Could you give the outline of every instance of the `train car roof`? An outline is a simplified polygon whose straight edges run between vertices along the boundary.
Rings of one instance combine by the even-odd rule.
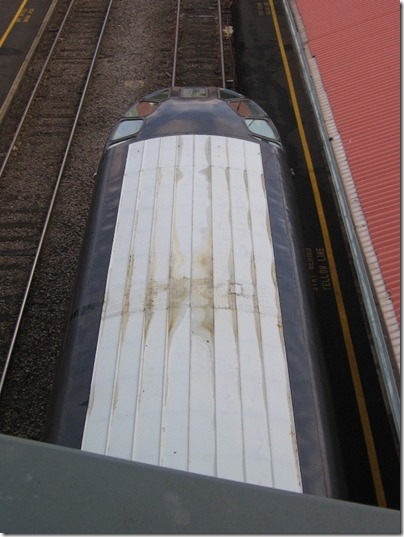
[[[182,468],[201,473],[217,474],[210,456],[209,470],[197,448],[208,440],[201,432],[206,421],[206,409],[216,407],[215,395],[200,387],[203,398],[199,414],[200,425],[193,427],[196,448],[188,458],[187,450],[172,449],[168,438],[180,438],[170,426],[164,433],[161,453],[158,457],[148,441],[152,427],[147,404],[164,400],[163,418],[175,423],[176,404],[167,406],[169,393],[184,397],[184,383],[178,382],[177,351],[154,378],[153,367],[171,353],[174,341],[180,356],[187,356],[189,345],[207,347],[202,363],[212,372],[212,360],[220,357],[220,364],[214,365],[215,375],[226,360],[227,335],[233,351],[243,347],[244,374],[233,360],[232,378],[223,373],[218,380],[238,403],[236,415],[240,418],[240,394],[236,387],[241,382],[247,386],[248,400],[258,400],[258,407],[244,423],[256,433],[246,433],[247,442],[220,443],[221,453],[246,462],[219,471],[218,475],[291,490],[302,490],[322,495],[330,494],[329,459],[322,456],[323,435],[328,423],[317,421],[317,403],[313,394],[314,383],[317,391],[316,336],[310,321],[308,300],[296,277],[302,282],[296,233],[289,171],[279,142],[249,131],[245,119],[269,119],[259,107],[239,94],[230,93],[226,100],[220,90],[208,88],[204,98],[200,94],[177,98],[175,89],[162,90],[134,104],[120,123],[141,121],[142,128],[136,133],[114,131],[99,170],[94,210],[86,239],[85,259],[72,312],[63,363],[63,376],[47,438],[62,444],[153,463]],[[181,122],[171,124],[186,132],[156,135],[166,127],[161,118],[173,123],[179,118],[169,112],[179,101],[189,111],[189,106],[205,110],[213,123],[212,106],[222,109],[244,131],[238,135],[230,126],[223,137],[216,132],[188,134]],[[152,374],[148,389],[160,391],[156,398],[142,392],[145,366],[126,375],[127,354],[120,351],[131,347],[143,364],[145,355],[151,356]],[[261,456],[272,461],[266,468],[274,466],[265,476],[257,466],[254,442]],[[190,332],[181,326],[192,319],[201,325]],[[122,405],[128,392],[132,418],[127,424],[128,408]],[[161,409],[154,413],[153,427],[160,428]],[[126,438],[115,451],[116,438],[123,439],[121,432],[115,436],[115,424]],[[224,328],[215,334],[219,317],[225,318]],[[269,447],[267,422],[274,423]],[[138,391],[140,403],[133,406],[134,387]],[[234,421],[223,418],[219,418],[234,430]],[[203,386],[202,375],[196,374],[196,385]],[[138,413],[138,405],[146,407],[146,414]],[[133,323],[138,324],[138,336],[134,337]],[[97,434],[82,433],[94,426]],[[181,428],[181,437],[188,435],[186,427]],[[199,333],[210,326],[205,338]],[[141,433],[146,418],[146,436]],[[85,426],[87,409],[91,418]],[[116,359],[109,360],[111,349]],[[101,373],[101,385],[95,378]],[[102,396],[105,387],[109,397]]]
[[[110,260],[82,448],[86,450],[189,471],[297,491],[302,489],[292,412],[273,248],[263,175],[260,143],[218,136],[198,135],[174,135],[133,142],[129,144]]]

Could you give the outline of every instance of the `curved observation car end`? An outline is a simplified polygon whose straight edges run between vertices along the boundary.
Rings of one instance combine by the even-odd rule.
[[[105,148],[100,167],[54,396],[47,435],[49,441],[94,452],[216,477],[326,496],[340,497],[337,462],[320,364],[321,358],[311,311],[309,290],[300,243],[291,179],[284,148],[273,122],[256,103],[237,93],[218,87],[168,88],[151,94],[132,106],[116,126]]]

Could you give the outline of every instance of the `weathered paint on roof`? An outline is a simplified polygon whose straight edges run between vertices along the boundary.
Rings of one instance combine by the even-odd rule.
[[[244,140],[202,135],[184,135],[152,139],[130,144],[125,170],[106,288],[82,448],[86,450],[187,471],[295,491],[302,490],[277,282],[260,144]]]
[[[386,289],[394,307],[384,309],[385,322],[397,326],[400,321],[400,3],[395,1],[365,0],[296,0],[311,53],[315,58],[338,131],[341,137],[353,181],[352,187],[347,187],[350,204],[357,204],[356,226],[380,302],[384,301],[380,288]],[[392,332],[393,345],[399,353],[399,335]]]

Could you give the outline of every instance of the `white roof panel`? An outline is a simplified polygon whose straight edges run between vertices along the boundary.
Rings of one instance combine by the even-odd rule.
[[[108,276],[82,448],[86,450],[203,474],[301,492],[301,483],[272,244],[260,148],[258,143],[215,136],[183,135],[137,142],[129,146]]]

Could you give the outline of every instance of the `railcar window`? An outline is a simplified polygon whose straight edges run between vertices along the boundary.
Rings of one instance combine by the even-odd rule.
[[[140,130],[144,122],[142,119],[130,119],[128,120],[124,120],[120,122],[111,137],[111,141],[115,141],[129,137],[137,134]]]
[[[161,102],[168,99],[170,95],[170,88],[166,88],[166,89],[156,91],[144,97],[144,100],[157,101]]]
[[[159,102],[143,101],[135,104],[126,112],[125,117],[144,117],[149,115],[159,106]]]
[[[251,132],[259,136],[272,139],[280,142],[280,138],[274,126],[270,124],[267,120],[263,119],[259,119],[247,118],[245,121],[247,126]]]
[[[266,114],[257,104],[252,101],[245,99],[246,100],[235,101],[229,102],[229,105],[240,115],[244,117],[249,117],[253,116],[264,117]]]
[[[207,97],[208,95],[208,91],[206,87],[185,87],[187,88],[182,88],[180,91],[180,97],[183,98],[190,98]]]
[[[227,90],[221,89],[219,91],[219,98],[227,100],[228,99],[240,98],[243,97],[242,95],[238,93],[231,90]]]

